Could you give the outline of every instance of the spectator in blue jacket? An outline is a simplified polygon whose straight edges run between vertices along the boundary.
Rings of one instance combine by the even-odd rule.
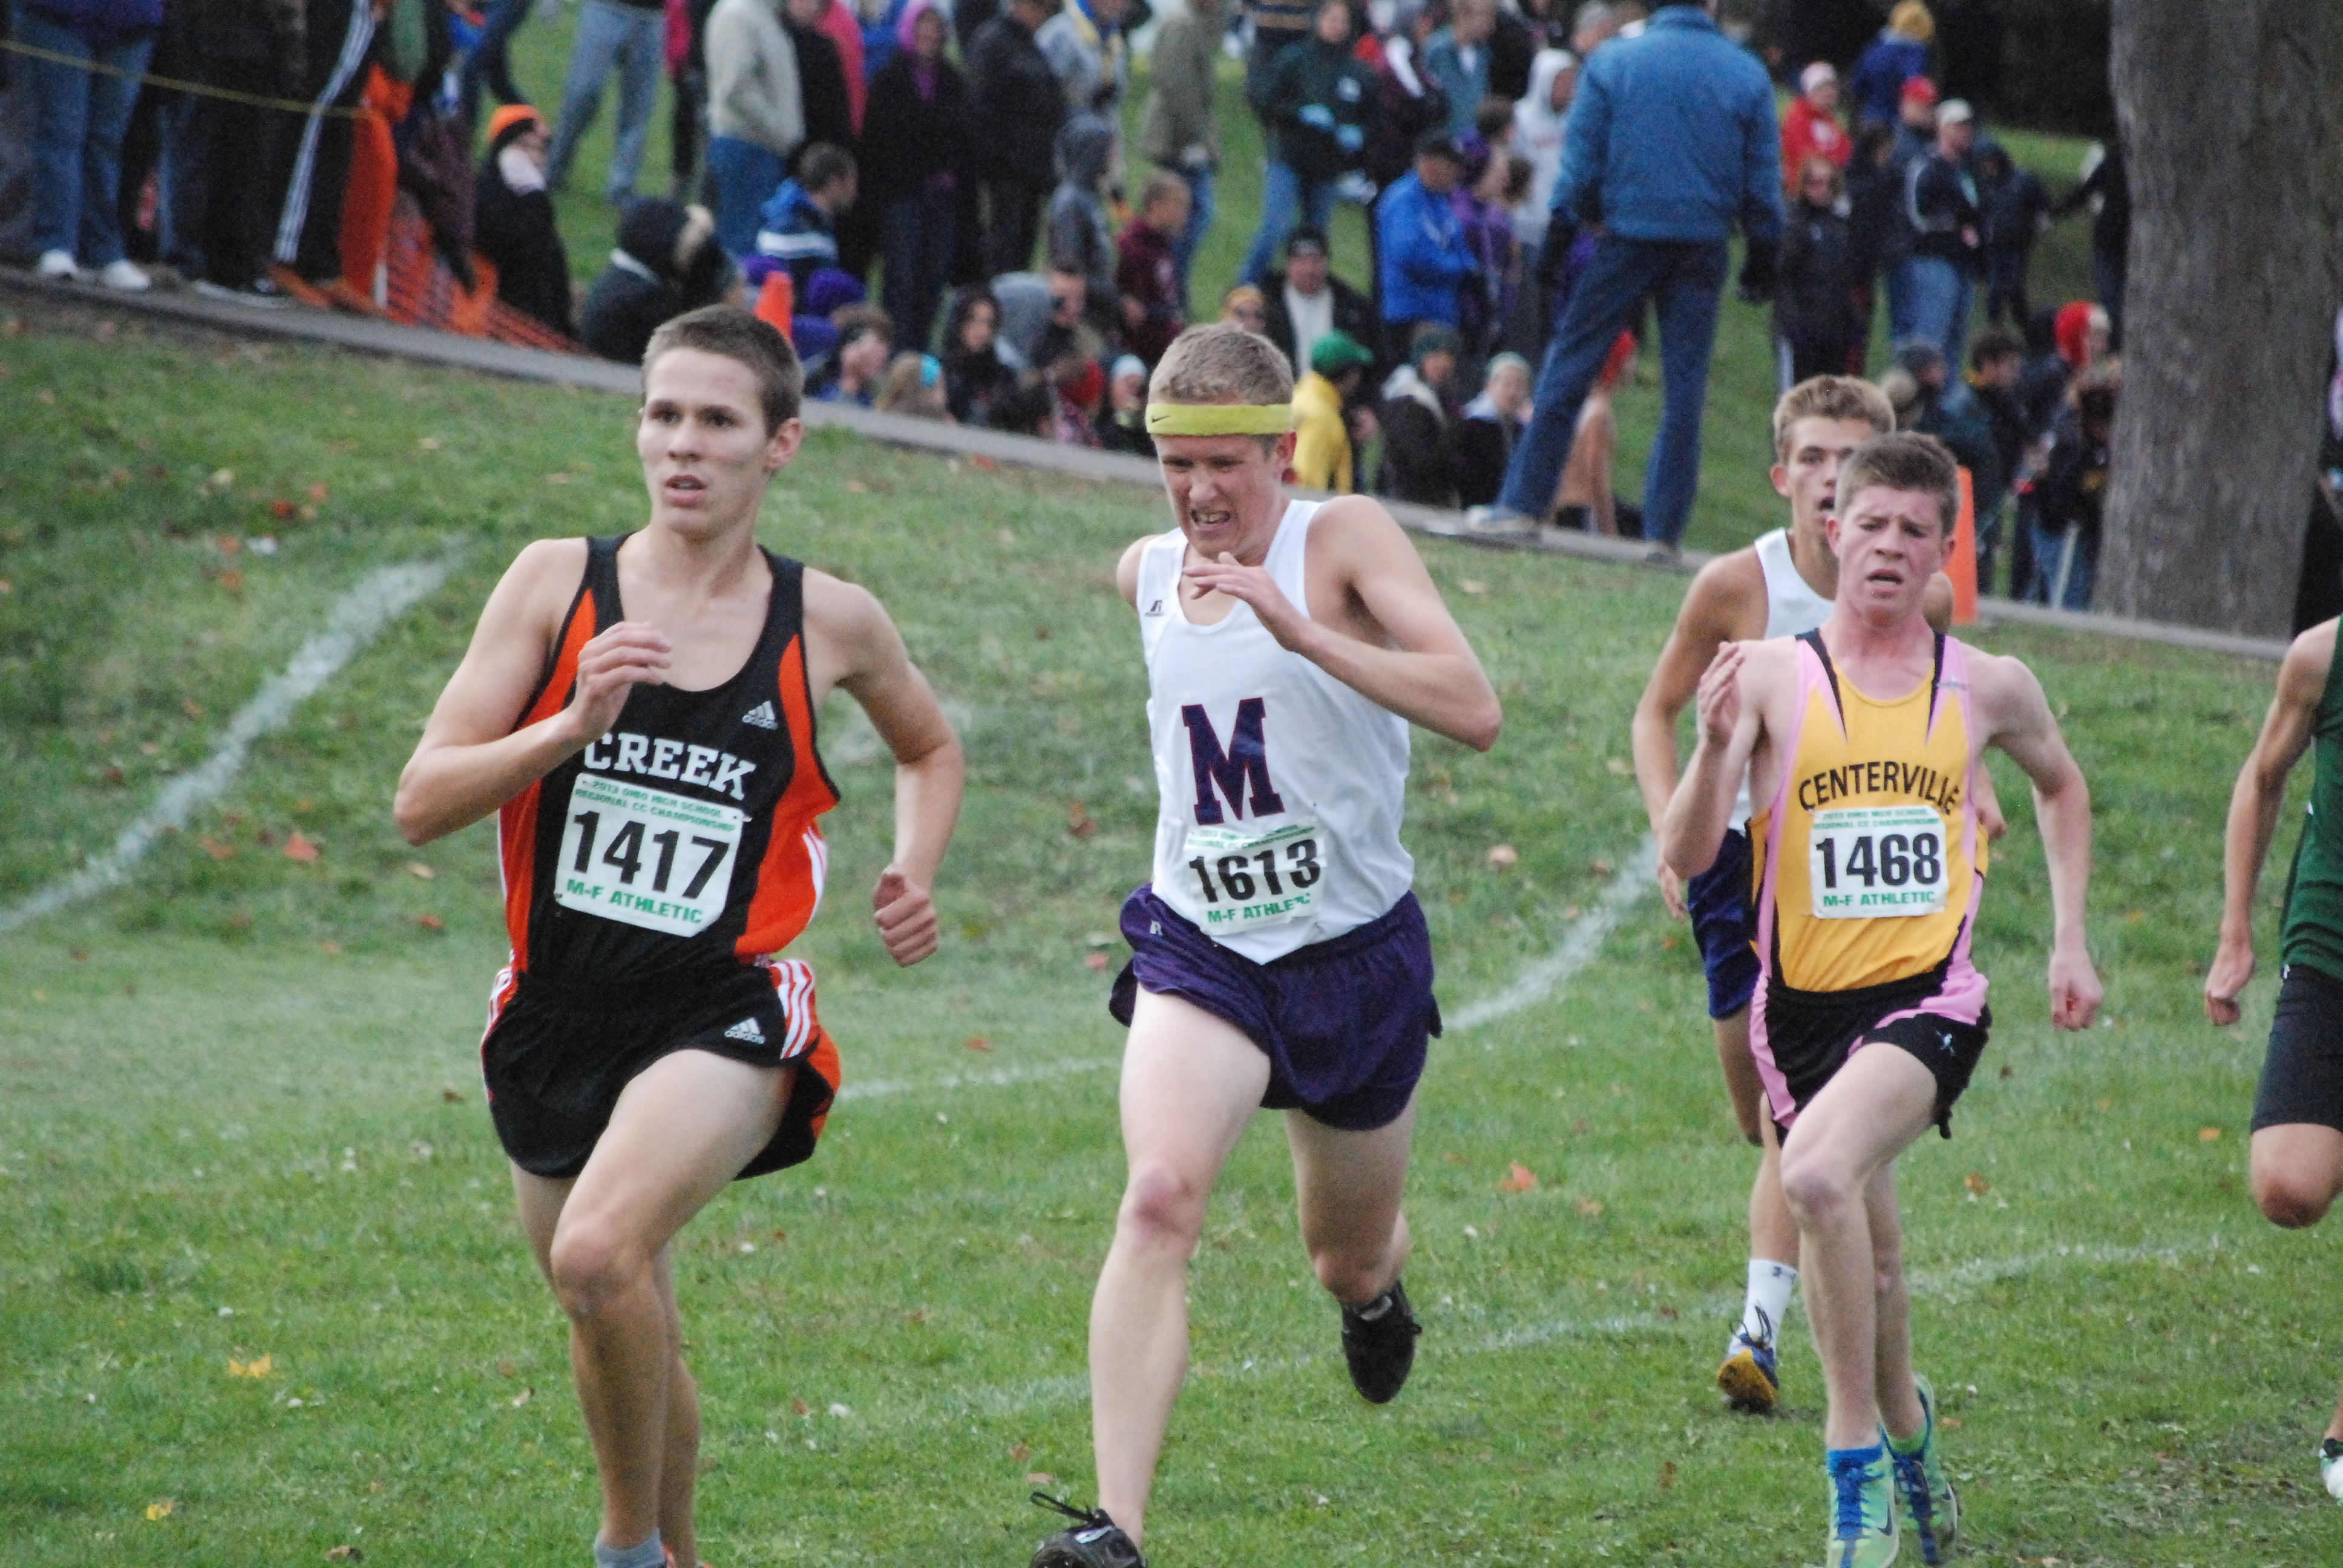
[[[146,274],[126,256],[117,213],[122,145],[138,90],[137,76],[145,70],[163,21],[163,0],[19,0],[15,11],[15,42],[45,53],[15,55],[13,91],[25,93],[35,106],[31,144],[33,244],[42,276],[74,278],[88,274],[112,288],[136,291],[151,286]]]
[[[1909,78],[1928,75],[1930,45],[1935,35],[1934,18],[1922,0],[1901,0],[1890,13],[1888,25],[1864,51],[1851,73],[1848,85],[1855,102],[1856,125],[1897,123],[1899,94]]]
[[[1462,154],[1443,131],[1426,131],[1418,143],[1413,169],[1387,187],[1375,209],[1383,336],[1387,350],[1413,344],[1418,326],[1431,324],[1453,331],[1461,317],[1463,289],[1474,280],[1479,264],[1451,199],[1464,168]]]
[[[789,273],[800,298],[816,271],[839,267],[838,219],[853,206],[858,196],[859,173],[851,153],[828,144],[815,144],[800,157],[797,177],[786,180],[764,206],[755,244],[757,252],[781,261]]]
[[[1499,502],[1479,519],[1501,532],[1533,526],[1551,512],[1584,402],[1616,337],[1638,317],[1647,298],[1656,304],[1664,407],[1646,472],[1644,532],[1658,554],[1674,556],[1696,493],[1702,411],[1732,233],[1737,225],[1747,241],[1741,291],[1753,302],[1770,297],[1783,220],[1778,130],[1771,81],[1762,63],[1718,30],[1713,0],[1659,7],[1640,36],[1608,43],[1587,60],[1568,123],[1546,244],[1550,247],[1585,226],[1602,227],[1546,352],[1530,428],[1515,447]]]

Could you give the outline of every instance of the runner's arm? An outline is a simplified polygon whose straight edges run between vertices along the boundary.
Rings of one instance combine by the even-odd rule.
[[[1326,503],[1312,527],[1338,528],[1349,589],[1396,646],[1378,646],[1314,621],[1290,602],[1265,568],[1241,566],[1232,556],[1188,567],[1182,575],[1202,589],[1222,591],[1251,606],[1280,645],[1309,659],[1369,699],[1423,728],[1484,752],[1493,746],[1503,721],[1501,706],[1470,645],[1451,616],[1427,570],[1398,524],[1378,505],[1361,497]]]
[[[2091,867],[2092,822],[2088,785],[2066,744],[2035,676],[2016,658],[1977,658],[1970,666],[1978,711],[1987,721],[1987,742],[2006,750],[2032,780],[2036,813],[2051,887],[2055,930],[2048,973],[2053,1028],[2067,1030],[2087,1029],[2096,1016],[2104,993],[2087,950],[2085,917]]]
[[[960,742],[924,676],[910,660],[900,633],[880,602],[865,590],[809,570],[807,575],[809,620],[820,618],[844,656],[835,682],[857,700],[896,759],[894,853],[873,890],[874,917],[889,953],[899,965],[910,966],[935,952],[940,937],[930,890],[955,827],[963,795],[964,762]]]
[[[1677,785],[1664,815],[1659,834],[1662,860],[1685,879],[1698,875],[1714,864],[1726,831],[1738,786],[1746,774],[1761,728],[1759,707],[1749,692],[1746,678],[1753,648],[1762,659],[1765,645],[1735,641],[1720,648],[1700,680],[1698,738],[1691,765]]]
[[[2328,680],[2335,647],[2337,624],[2330,622],[2306,632],[2293,642],[2281,664],[2275,695],[2258,741],[2236,780],[2227,820],[2224,845],[2224,905],[2216,957],[2207,977],[2205,993],[2207,1016],[2216,1025],[2234,1025],[2241,1017],[2237,1000],[2256,970],[2252,906],[2285,796],[2288,778],[2311,742],[2313,722]]]
[[[1634,710],[1631,729],[1631,749],[1635,775],[1654,835],[1658,836],[1680,777],[1675,729],[1681,713],[1696,695],[1702,676],[1720,647],[1735,638],[1745,618],[1749,571],[1755,560],[1738,555],[1721,558],[1702,569],[1687,590],[1675,624]],[[1680,877],[1663,860],[1655,875],[1670,914],[1681,919],[1684,913]]]
[[[589,641],[581,651],[576,693],[562,711],[518,731],[511,728],[543,674],[560,621],[583,568],[582,540],[543,540],[526,547],[491,595],[464,659],[442,692],[397,789],[392,813],[403,837],[418,847],[484,818],[609,729],[634,683],[662,684],[669,651],[666,638],[644,623],[622,622]]]

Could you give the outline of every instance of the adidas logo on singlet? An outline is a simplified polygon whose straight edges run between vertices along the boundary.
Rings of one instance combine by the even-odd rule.
[[[765,1037],[754,1018],[744,1020],[725,1031],[725,1038],[759,1044],[765,1043]]]
[[[742,716],[741,722],[769,730],[777,729],[779,726],[775,710],[770,699],[760,703],[758,707]]]

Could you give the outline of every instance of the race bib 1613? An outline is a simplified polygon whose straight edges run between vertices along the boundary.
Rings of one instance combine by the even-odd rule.
[[[1203,905],[1201,929],[1212,935],[1236,932],[1301,918],[1314,907],[1326,869],[1322,854],[1321,829],[1313,822],[1299,820],[1261,833],[1223,827],[1192,827],[1186,834],[1187,865]]]

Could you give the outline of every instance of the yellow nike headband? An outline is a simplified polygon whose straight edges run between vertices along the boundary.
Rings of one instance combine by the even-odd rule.
[[[1148,434],[1154,437],[1272,436],[1286,434],[1293,428],[1293,414],[1291,403],[1267,405],[1216,404],[1170,404],[1151,402],[1146,407],[1145,422]]]

